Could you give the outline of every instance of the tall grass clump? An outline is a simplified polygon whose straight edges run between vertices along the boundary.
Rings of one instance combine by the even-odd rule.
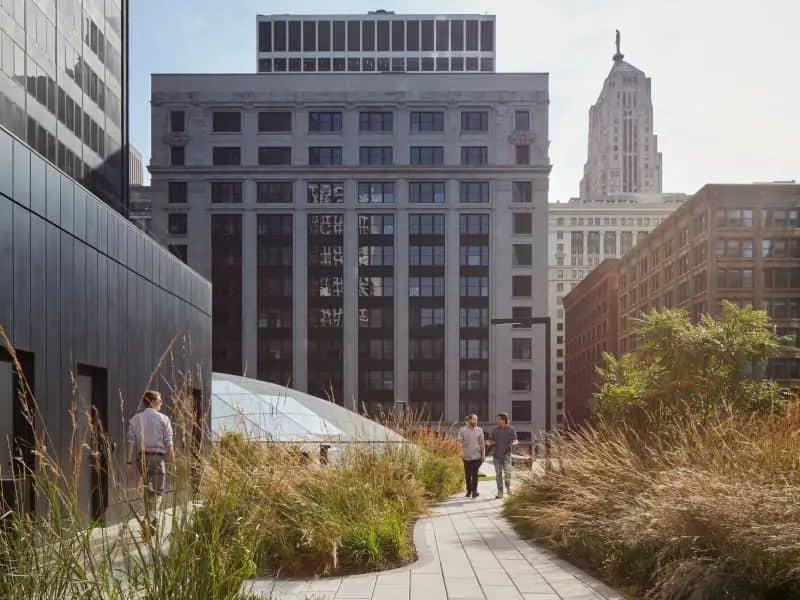
[[[614,410],[598,410],[593,422],[554,438],[554,468],[524,482],[503,509],[517,526],[596,570],[610,582],[630,589],[634,594],[661,599],[715,599],[800,598],[800,407],[795,400],[785,400],[773,383],[760,380],[757,368],[731,368],[731,363],[762,359],[781,346],[765,328],[763,317],[754,311],[727,306],[719,322],[708,319],[695,326],[681,320],[679,314],[652,313],[640,326],[640,350],[616,362],[617,372],[603,371],[597,405]],[[702,360],[667,353],[666,342],[688,353],[687,338],[704,348]],[[727,344],[711,344],[710,339],[725,332]],[[681,374],[672,369],[680,362]],[[741,349],[749,344],[751,355]]]

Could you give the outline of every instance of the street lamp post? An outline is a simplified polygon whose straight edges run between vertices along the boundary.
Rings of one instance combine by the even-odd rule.
[[[549,434],[551,430],[551,380],[551,319],[548,315],[544,317],[510,318],[492,318],[490,321],[491,325],[509,324],[523,327],[542,324],[545,326],[545,377],[546,381],[545,394],[545,430],[546,434],[545,445],[545,455],[549,457]]]

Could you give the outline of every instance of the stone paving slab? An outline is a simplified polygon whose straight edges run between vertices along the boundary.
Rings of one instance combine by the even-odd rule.
[[[455,497],[434,507],[430,515],[417,521],[413,536],[419,559],[413,564],[397,569],[371,574],[294,581],[265,579],[246,582],[242,590],[274,600],[623,600],[623,596],[583,571],[556,556],[548,550],[531,544],[520,538],[501,514],[502,501],[494,499],[495,485],[493,481],[481,481],[480,498]]]

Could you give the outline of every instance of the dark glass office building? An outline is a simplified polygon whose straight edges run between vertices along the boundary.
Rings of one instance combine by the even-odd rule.
[[[0,345],[0,516],[9,510],[43,511],[47,504],[35,495],[27,471],[37,467],[32,447],[33,429],[23,416],[23,390],[12,355],[16,355],[39,406],[33,427],[48,434],[48,450],[69,467],[70,456],[80,456],[79,495],[86,519],[118,520],[121,500],[114,495],[108,464],[124,464],[125,429],[145,387],[161,389],[170,405],[169,383],[182,382],[191,373],[190,392],[197,423],[205,423],[211,371],[211,285],[126,219],[127,126],[126,53],[127,7],[116,0],[0,0],[0,296],[0,326],[8,340]]]

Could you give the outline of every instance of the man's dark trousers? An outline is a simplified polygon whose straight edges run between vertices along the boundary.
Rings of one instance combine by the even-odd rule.
[[[465,473],[466,490],[468,494],[477,494],[478,476],[479,469],[482,463],[482,459],[477,459],[473,460],[463,460]]]

